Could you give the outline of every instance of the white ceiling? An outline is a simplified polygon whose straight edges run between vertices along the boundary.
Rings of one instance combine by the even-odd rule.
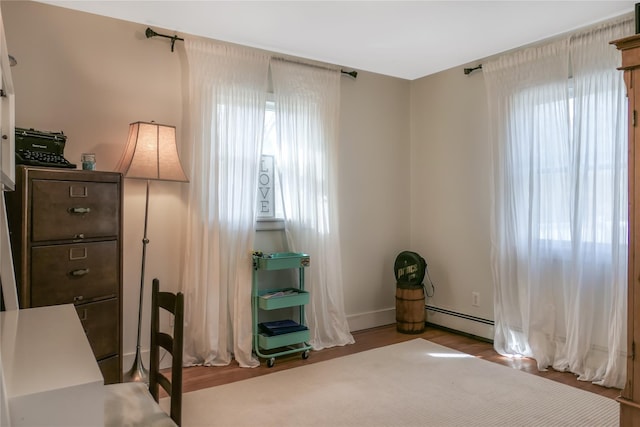
[[[636,0],[614,1],[369,1],[263,1],[91,0],[44,0],[41,2],[144,24],[163,34],[163,29],[170,29],[169,35],[185,36],[191,34],[264,49],[276,52],[339,65],[348,69],[363,70],[411,80],[477,60],[633,11]]]

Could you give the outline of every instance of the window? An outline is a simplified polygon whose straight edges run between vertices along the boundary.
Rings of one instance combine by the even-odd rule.
[[[615,218],[620,218],[615,208],[618,193],[624,189],[615,187],[616,182],[621,182],[619,174],[626,174],[626,162],[620,162],[621,168],[615,168],[615,139],[610,137],[610,124],[591,116],[585,123],[598,123],[597,129],[580,129],[581,123],[577,123],[574,119],[576,104],[581,101],[583,115],[590,113],[584,111],[586,105],[593,105],[602,97],[613,97],[613,92],[585,94],[583,101],[576,100],[573,83],[570,79],[568,101],[552,101],[538,104],[534,110],[534,115],[544,120],[568,120],[567,134],[560,138],[556,135],[539,139],[539,147],[527,147],[531,154],[531,169],[523,168],[522,172],[528,170],[539,173],[538,182],[532,182],[524,176],[522,182],[531,188],[538,187],[540,201],[539,210],[538,236],[540,240],[555,242],[569,242],[574,241],[607,244],[617,241],[625,241],[626,225],[626,215],[617,224]],[[588,213],[576,215],[579,211],[589,209]],[[587,132],[595,132],[597,136],[586,136]]]
[[[275,228],[282,228],[282,224],[284,217],[284,213],[279,175],[277,169],[278,162],[277,159],[277,145],[275,103],[272,101],[267,101],[265,113],[263,145],[258,180],[258,190],[256,208],[256,217],[258,222],[267,223],[270,222],[275,223]],[[261,229],[270,228],[266,223],[258,227]]]

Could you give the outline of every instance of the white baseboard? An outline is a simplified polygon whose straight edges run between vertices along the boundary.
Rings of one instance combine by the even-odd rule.
[[[427,309],[426,318],[427,322],[450,329],[490,340],[493,340],[494,336],[494,326],[492,325],[460,317],[454,314],[449,314],[437,312]]]
[[[395,307],[386,309],[346,316],[349,326],[351,332],[392,324],[396,322],[395,313]]]
[[[448,314],[436,312],[427,309],[426,320],[429,323],[487,339],[493,340],[494,334],[494,327],[491,325],[460,317],[453,314]],[[381,310],[347,316],[349,327],[352,332],[396,323],[396,312],[395,307]]]

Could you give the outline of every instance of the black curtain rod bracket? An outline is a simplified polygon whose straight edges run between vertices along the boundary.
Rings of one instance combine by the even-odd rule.
[[[345,75],[349,76],[355,79],[357,78],[358,72],[354,70],[350,71],[341,70],[341,73]]]
[[[482,64],[481,64],[476,67],[472,68],[464,68],[464,74],[467,75],[471,74],[473,71],[478,70],[482,70]]]
[[[147,38],[155,37],[155,36],[167,38],[171,40],[171,49],[172,53],[174,50],[174,46],[176,41],[184,41],[184,39],[177,36],[178,35],[171,36],[160,34],[151,29],[151,28],[147,27],[145,34]]]

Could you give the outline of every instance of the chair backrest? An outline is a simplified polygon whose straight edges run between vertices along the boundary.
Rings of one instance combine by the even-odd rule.
[[[150,352],[149,389],[154,399],[159,402],[159,385],[170,395],[170,416],[179,427],[181,425],[182,383],[183,341],[184,315],[184,297],[182,293],[175,294],[168,292],[159,292],[159,280],[154,278],[152,289],[151,347]],[[170,312],[173,316],[173,330],[171,335],[160,331],[160,308]],[[171,378],[160,371],[160,346],[172,356]]]

